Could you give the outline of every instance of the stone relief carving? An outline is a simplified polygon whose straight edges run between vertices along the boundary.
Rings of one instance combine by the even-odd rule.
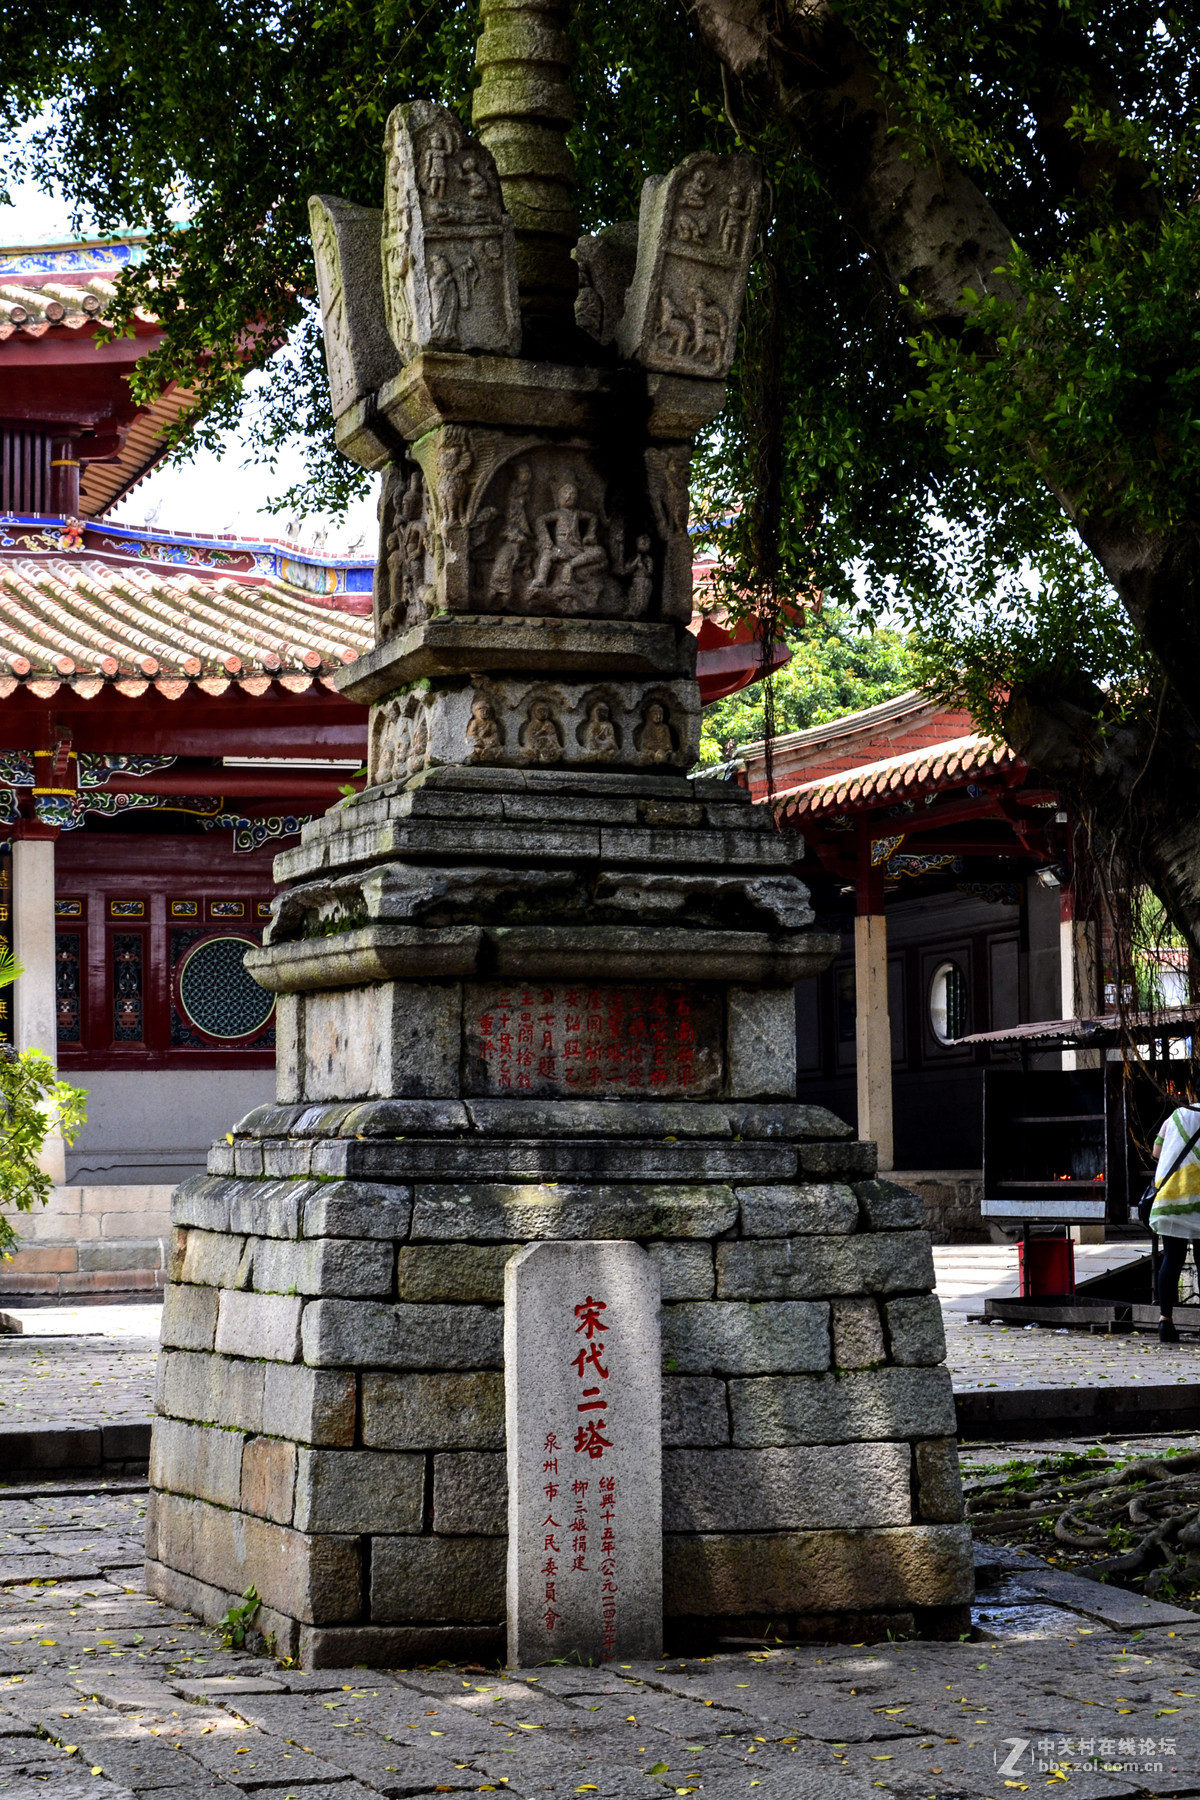
[[[595,459],[581,448],[534,443],[505,458],[479,483],[477,503],[470,514],[472,575],[469,605],[475,611],[566,616],[640,617],[651,611],[655,582],[650,537],[644,532],[634,535],[632,555],[626,550],[630,530],[626,500],[598,470]]]
[[[620,754],[620,739],[612,718],[613,706],[607,699],[595,699],[588,705],[586,722],[578,728],[577,739],[590,759],[612,761]]]
[[[504,211],[492,156],[468,135],[454,113],[423,100],[397,106],[389,118],[385,138],[386,171],[382,250],[384,309],[390,337],[406,361],[425,349],[517,355],[521,344],[511,221]]]
[[[474,700],[465,734],[469,749],[469,760],[480,762],[491,762],[499,760],[504,750],[504,730],[496,715],[496,709],[492,700],[485,696],[480,696]]]
[[[662,618],[689,621],[692,613],[692,548],[688,533],[689,501],[690,446],[673,445],[666,448],[651,448],[645,454],[647,490],[658,538],[663,547],[663,565],[661,614]]]
[[[429,539],[425,487],[421,469],[412,463],[390,464],[384,475],[379,504],[380,546],[374,581],[374,609],[377,639],[381,640],[423,621],[428,616],[431,587],[429,571]]]
[[[694,761],[698,746],[700,708],[694,683],[608,680],[583,684],[499,675],[459,678],[407,690],[373,706],[370,727],[370,782],[400,781],[426,767],[467,764],[513,767],[562,766],[684,769]]]
[[[402,363],[388,332],[384,312],[380,268],[382,211],[360,207],[334,196],[313,196],[308,203],[332,410],[339,421],[356,408],[373,410],[375,391],[399,372]],[[338,436],[343,452],[366,468],[379,468],[391,453],[394,440],[375,423]]]
[[[654,699],[647,702],[644,708],[640,727],[633,735],[642,763],[663,764],[673,761],[676,753],[676,739],[671,725],[668,706],[660,699]]]
[[[372,708],[369,735],[368,787],[403,780],[425,768],[428,760],[430,736],[430,710],[428,693],[418,690],[395,696],[378,703]]]
[[[721,157],[699,152],[664,177],[653,177],[644,185],[639,224],[637,267],[628,291],[616,336],[621,352],[654,371],[724,380],[732,359],[759,206],[761,176],[756,160],[746,157]]]
[[[626,292],[632,280],[636,264],[638,227],[635,221],[621,221],[594,235],[581,237],[573,254],[579,270],[579,290],[575,305],[577,325],[604,346],[612,342],[624,310]]]
[[[561,729],[556,718],[553,704],[547,698],[537,698],[530,704],[527,719],[520,733],[520,744],[535,762],[546,764],[556,763],[561,760],[563,752],[563,739]]]

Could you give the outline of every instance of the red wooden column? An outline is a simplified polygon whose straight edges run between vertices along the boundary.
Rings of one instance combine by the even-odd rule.
[[[69,437],[54,437],[51,442],[50,471],[50,511],[54,514],[69,517],[77,517],[79,513],[80,495],[80,468],[77,445],[74,439]]]
[[[888,997],[887,935],[883,899],[883,865],[872,863],[872,827],[869,817],[863,817],[858,826],[855,939],[856,1044],[858,1135],[877,1144],[880,1169],[890,1169],[894,1162],[891,1037]]]

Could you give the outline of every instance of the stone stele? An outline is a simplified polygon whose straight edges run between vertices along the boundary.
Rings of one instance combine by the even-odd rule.
[[[597,1241],[531,1243],[508,1261],[505,1272],[505,1372],[508,1479],[508,1656],[519,1667],[561,1658],[595,1664],[617,1658],[655,1658],[662,1650],[662,1507],[660,1274],[654,1259],[635,1242]]]
[[[796,1104],[794,984],[826,967],[838,940],[819,933],[787,839],[737,785],[693,777],[700,714],[691,619],[688,470],[693,441],[719,413],[757,226],[761,176],[753,159],[701,154],[648,183],[639,216],[581,241],[574,212],[566,0],[483,0],[474,128],[427,101],[401,106],[388,122],[381,210],[320,196],[311,215],[338,444],[382,476],[375,648],[337,679],[369,711],[370,781],[277,858],[275,915],[248,966],[277,999],[278,1101],[245,1117],[177,1193],[157,1403],[147,1575],[153,1591],[213,1618],[254,1584],[261,1632],[307,1665],[397,1664],[503,1655],[506,1621],[504,1265],[528,1244],[623,1241],[663,1279],[663,1633],[668,1651],[766,1631],[848,1638],[963,1630],[972,1564],[956,1486],[953,1395],[926,1312],[934,1275],[919,1202],[875,1180],[875,1150],[823,1109]],[[637,1284],[614,1278],[605,1302],[632,1306]]]

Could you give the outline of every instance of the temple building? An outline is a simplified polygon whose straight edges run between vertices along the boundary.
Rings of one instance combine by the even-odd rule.
[[[44,1049],[90,1097],[88,1122],[74,1144],[48,1147],[56,1194],[48,1210],[22,1221],[23,1249],[0,1274],[0,1296],[103,1298],[162,1285],[171,1187],[202,1167],[212,1137],[274,1091],[274,1000],[246,974],[242,959],[270,916],[273,856],[313,818],[362,785],[367,709],[340,696],[331,677],[373,647],[373,561],[312,556],[289,544],[111,525],[104,517],[166,454],[166,430],[192,397],[176,387],[148,407],[135,403],[127,380],[138,359],[162,341],[157,320],[139,314],[133,336],[104,343],[98,334],[121,271],[140,254],[134,238],[0,251],[0,932],[26,968],[20,982],[0,994],[0,1041]],[[713,700],[758,678],[759,650],[751,635],[696,616],[702,697]]]
[[[797,986],[799,1097],[828,1106],[879,1143],[881,1167],[893,1168],[924,1193],[936,1237],[981,1236],[985,1070],[1013,1060],[1013,1046],[961,1041],[1045,1021],[1064,1021],[1097,1011],[1102,995],[1101,945],[1075,920],[1071,824],[1059,794],[1005,744],[979,732],[968,714],[915,691],[824,725],[779,736],[773,743],[773,792],[769,795],[763,746],[747,745],[729,771],[797,835],[801,872],[824,928],[840,933],[841,951],[821,977]],[[1070,1069],[1090,1055],[1033,1046],[1034,1069]]]

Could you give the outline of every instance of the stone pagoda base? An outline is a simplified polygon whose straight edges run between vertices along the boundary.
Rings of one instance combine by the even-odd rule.
[[[923,1209],[916,1195],[875,1178],[875,1151],[827,1111],[795,1103],[794,982],[829,959],[768,816],[731,785],[663,777],[440,769],[415,786],[376,788],[312,825],[276,868],[288,886],[255,973],[280,991],[280,1103],[253,1111],[176,1195],[153,1457],[147,1576],[151,1591],[213,1619],[253,1584],[263,1635],[309,1667],[503,1656],[507,1504],[502,1300],[507,1259],[536,1240],[631,1239],[651,1252],[662,1278],[665,1643],[674,1652],[765,1632],[858,1640],[894,1632],[958,1635],[973,1585],[957,1470],[954,1409]],[[498,856],[522,854],[520,883]]]

